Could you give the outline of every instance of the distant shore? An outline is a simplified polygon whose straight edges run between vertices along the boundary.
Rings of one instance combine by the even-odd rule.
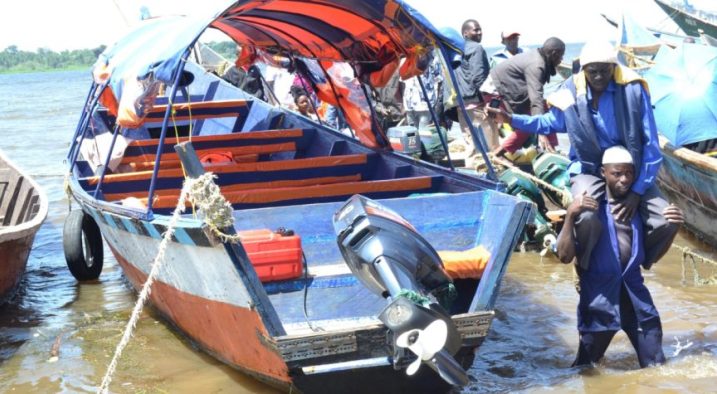
[[[0,70],[0,75],[17,74],[36,73],[67,71],[90,70],[91,65],[74,65],[76,66],[71,66],[55,68],[20,68],[16,69]]]
[[[102,46],[93,49],[65,50],[58,52],[41,48],[36,51],[32,52],[19,49],[16,45],[11,45],[0,52],[0,74],[12,74],[76,70],[89,69],[106,47]]]

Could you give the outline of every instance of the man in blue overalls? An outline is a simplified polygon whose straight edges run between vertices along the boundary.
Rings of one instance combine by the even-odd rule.
[[[603,225],[596,244],[588,258],[589,262],[578,261],[576,267],[579,277],[579,290],[580,296],[577,313],[580,338],[578,354],[573,366],[586,365],[597,362],[602,358],[612,338],[619,329],[624,330],[636,351],[640,366],[644,367],[665,362],[662,346],[662,331],[660,317],[642,277],[640,265],[646,265],[643,235],[643,224],[639,213],[623,223],[619,220],[614,208],[628,195],[635,180],[635,169],[630,151],[621,146],[615,146],[605,150],[602,161],[601,174],[605,181],[606,189],[605,197],[598,201],[586,193],[575,199],[568,208],[564,226],[559,235],[557,249],[562,262],[569,263],[577,256],[579,260],[584,257],[575,253],[579,246],[575,236],[575,221],[581,212],[591,210],[600,218]],[[677,225],[684,223],[682,210],[669,204],[661,213],[667,222]]]

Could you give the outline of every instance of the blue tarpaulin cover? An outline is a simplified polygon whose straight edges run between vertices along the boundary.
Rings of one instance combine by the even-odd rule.
[[[665,46],[661,48],[654,60],[656,64],[644,75],[650,86],[652,103],[655,109],[655,118],[658,129],[675,147],[710,139],[717,138],[717,48],[696,44],[685,43],[674,49]]]

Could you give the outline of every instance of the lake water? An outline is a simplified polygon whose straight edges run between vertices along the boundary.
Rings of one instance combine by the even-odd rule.
[[[28,393],[95,392],[117,345],[136,298],[106,247],[104,272],[97,283],[78,284],[66,269],[62,247],[62,226],[69,207],[63,188],[65,156],[90,82],[89,72],[57,72],[33,74],[0,75],[0,148],[44,187],[50,199],[49,216],[37,235],[20,291],[12,302],[0,308],[0,392]],[[664,366],[642,370],[637,368],[637,361],[626,337],[619,333],[608,350],[604,365],[585,372],[570,368],[577,344],[575,309],[577,300],[571,268],[539,257],[536,253],[514,253],[498,299],[496,320],[470,371],[473,382],[464,392],[614,392],[618,393],[669,392],[714,392],[717,375],[717,288],[684,282],[680,256],[675,249],[645,277],[664,321],[664,350],[669,362]],[[111,387],[113,392],[125,393],[150,392],[193,393],[249,392],[273,394],[274,390],[227,367],[195,349],[147,308],[138,325],[132,341],[124,352]],[[686,236],[680,236],[676,243],[696,248],[714,259],[715,254]],[[59,350],[59,360],[51,362],[53,346]]]

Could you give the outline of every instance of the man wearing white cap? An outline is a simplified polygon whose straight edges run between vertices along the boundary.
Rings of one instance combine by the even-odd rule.
[[[627,148],[635,164],[636,179],[624,200],[613,208],[619,222],[628,222],[639,209],[645,230],[645,266],[649,267],[659,259],[669,247],[669,243],[678,229],[662,217],[662,210],[668,205],[655,184],[656,176],[663,158],[658,143],[657,131],[646,82],[630,69],[618,64],[616,49],[609,42],[592,42],[584,45],[580,57],[582,71],[565,80],[560,89],[547,98],[550,111],[540,116],[511,115],[501,111],[491,111],[499,120],[508,121],[512,126],[528,132],[546,134],[556,131],[567,133],[570,141],[570,158],[572,162],[568,169],[571,176],[572,197],[577,198],[586,193],[599,202],[604,196],[605,182],[600,173],[600,162],[604,150],[615,145],[621,145]],[[580,243],[577,254],[577,261],[584,270],[589,263],[590,253],[597,240],[602,224],[594,212],[584,211],[576,222],[576,235]]]
[[[508,30],[504,30],[501,34],[501,41],[504,46],[503,49],[493,54],[490,59],[490,67],[493,68],[498,64],[520,53],[523,53],[523,49],[519,45],[520,33],[512,28]]]
[[[594,364],[601,359],[615,333],[621,329],[626,333],[636,351],[640,367],[664,363],[665,359],[662,349],[662,329],[659,315],[642,276],[640,268],[645,262],[642,222],[637,213],[629,222],[618,221],[614,208],[627,198],[635,180],[635,169],[631,153],[623,146],[614,146],[605,150],[602,161],[601,173],[605,180],[606,191],[601,199],[597,200],[586,194],[576,197],[568,208],[564,226],[559,235],[557,249],[561,262],[570,263],[574,258],[580,242],[576,240],[574,224],[581,212],[593,212],[604,225],[598,235],[598,240],[589,257],[591,263],[585,268],[576,265],[579,278],[578,328],[580,335],[578,354],[573,366]],[[679,208],[669,205],[661,213],[665,220],[677,227],[684,222],[683,213]]]

